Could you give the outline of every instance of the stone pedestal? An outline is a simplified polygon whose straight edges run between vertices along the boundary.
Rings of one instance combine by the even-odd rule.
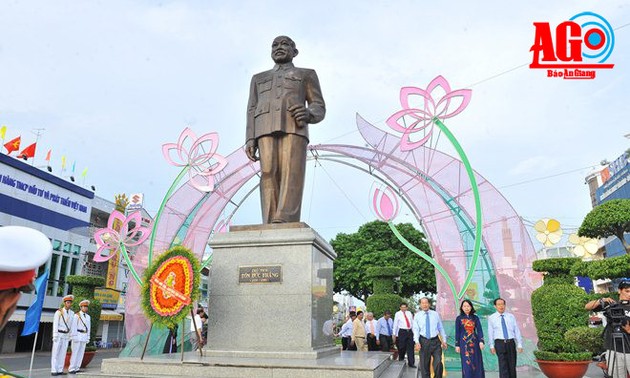
[[[229,233],[216,234],[210,244],[213,249],[213,258],[210,273],[209,313],[208,330],[209,347],[204,352],[210,357],[231,357],[299,359],[315,359],[338,350],[333,345],[332,337],[323,332],[324,323],[331,319],[333,287],[333,261],[336,255],[331,246],[305,223],[232,227]]]
[[[178,354],[150,356],[141,361],[137,358],[122,358],[103,360],[100,373],[88,373],[87,377],[102,378],[127,377],[223,377],[307,378],[400,378],[405,368],[403,362],[392,362],[390,354],[377,352],[341,352],[323,330],[324,324],[331,319],[333,278],[333,261],[336,255],[328,243],[304,223],[232,227],[229,233],[215,235],[211,243],[214,251],[210,281],[208,347],[202,356],[195,352],[187,352],[184,357]]]

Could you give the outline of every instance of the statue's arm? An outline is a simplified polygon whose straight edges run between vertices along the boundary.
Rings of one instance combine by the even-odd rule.
[[[250,86],[249,97],[247,108],[247,112],[246,137],[246,141],[249,145],[250,141],[255,141],[254,122],[254,116],[257,105],[258,100],[256,84],[255,75],[251,80]]]
[[[250,90],[248,104],[247,108],[246,135],[246,146],[245,150],[246,154],[251,161],[258,161],[257,152],[257,145],[255,137],[255,127],[254,116],[257,105],[258,99],[255,76],[253,76],[250,85]]]
[[[309,70],[305,82],[306,98],[308,105],[308,112],[310,113],[308,123],[314,124],[323,120],[326,112],[324,99],[323,98],[321,89],[317,75],[314,70]]]

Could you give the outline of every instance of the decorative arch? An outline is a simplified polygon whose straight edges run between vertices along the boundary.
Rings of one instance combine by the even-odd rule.
[[[425,145],[403,153],[398,147],[401,139],[379,129],[357,115],[357,127],[369,147],[346,145],[315,145],[309,147],[310,159],[334,162],[351,166],[373,175],[377,175],[400,195],[422,227],[431,248],[432,254],[458,287],[462,286],[470,265],[475,235],[474,222],[475,205],[469,180],[465,180],[464,166],[460,160]],[[519,216],[505,198],[482,176],[475,171],[477,183],[483,206],[483,227],[481,249],[481,263],[474,268],[473,280],[466,293],[479,307],[491,308],[493,298],[503,296],[519,319],[523,319],[523,336],[535,345],[536,339],[529,300],[532,291],[541,285],[541,274],[532,271],[531,263],[536,257],[533,245]],[[175,244],[181,244],[190,249],[202,260],[208,241],[219,224],[226,221],[220,217],[228,205],[235,206],[233,213],[241,206],[232,199],[250,179],[258,175],[259,165],[248,160],[243,149],[238,149],[226,157],[227,163],[223,171],[216,175],[214,191],[208,193],[198,190],[190,180],[181,186],[167,199],[162,216],[155,230],[154,251],[158,254]],[[129,339],[146,331],[148,324],[139,305],[139,286],[130,280],[126,301],[126,328]],[[454,320],[458,306],[448,294],[448,287],[444,278],[437,275],[438,307],[443,319]],[[148,247],[144,244],[136,253],[133,264],[140,275],[146,267]],[[250,189],[245,198],[255,191]]]

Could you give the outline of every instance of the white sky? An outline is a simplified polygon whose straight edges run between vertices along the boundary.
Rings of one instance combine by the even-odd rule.
[[[425,87],[436,76],[442,74],[454,89],[472,88],[474,97],[465,112],[446,122],[466,151],[473,167],[499,188],[521,216],[533,222],[543,217],[557,218],[566,229],[578,226],[591,207],[584,176],[603,159],[613,160],[629,147],[629,115],[630,11],[628,1],[485,1],[421,2],[423,1],[329,1],[313,2],[243,1],[222,2],[210,1],[0,1],[0,124],[8,125],[7,140],[21,133],[24,147],[36,140],[32,129],[44,128],[35,165],[44,165],[45,153],[52,147],[54,172],[60,172],[61,155],[66,155],[69,167],[76,160],[76,177],[86,167],[90,170],[84,186],[95,185],[99,195],[111,199],[117,193],[145,192],[146,208],[154,214],[178,170],[162,160],[161,144],[174,141],[187,124],[198,134],[213,131],[220,133],[219,153],[227,155],[244,144],[246,103],[252,74],[271,68],[270,45],[274,37],[284,33],[294,39],[300,52],[295,65],[317,69],[327,106],[326,120],[311,127],[311,143],[365,144],[356,130],[355,113],[381,128],[389,115],[400,109],[398,94],[401,86]],[[529,70],[534,32],[533,22],[549,22],[553,26],[587,9],[605,17],[616,30],[615,48],[607,63],[615,63],[615,69],[598,71],[596,80],[574,81],[546,78],[543,70]],[[373,218],[368,207],[368,192],[372,180],[359,172],[331,164],[316,168],[309,163],[302,218],[329,240],[338,232],[351,232]],[[260,223],[258,196],[251,197],[237,213],[234,224]],[[451,152],[445,137],[437,148]],[[552,179],[535,179],[567,172]],[[403,213],[398,221],[410,220]]]

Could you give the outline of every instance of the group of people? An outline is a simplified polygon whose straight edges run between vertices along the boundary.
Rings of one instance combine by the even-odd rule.
[[[208,316],[203,307],[199,304],[195,315],[190,320],[189,341],[193,346],[193,350],[199,349],[206,345],[207,341],[207,326]],[[176,325],[172,328],[170,328],[163,349],[163,353],[177,353],[178,349],[177,338],[178,326]]]
[[[396,345],[400,362],[406,359],[409,367],[415,368],[415,352],[419,353],[420,360],[418,370],[422,378],[430,378],[432,371],[435,377],[442,377],[444,370],[442,355],[447,346],[447,336],[439,314],[431,308],[431,299],[424,297],[419,302],[420,310],[414,315],[408,308],[406,303],[401,303],[392,320],[391,311],[385,311],[382,318],[375,320],[371,311],[364,315],[362,311],[350,312],[338,335],[342,338],[342,350],[391,352],[392,346]],[[522,338],[514,315],[506,311],[506,301],[502,298],[498,298],[494,300],[496,312],[488,317],[488,326],[487,339],[485,338],[480,319],[476,314],[473,303],[466,299],[460,304],[460,313],[455,322],[455,351],[461,355],[462,374],[463,378],[484,378],[485,374],[481,351],[488,345],[492,354],[498,355],[500,377],[516,378],[516,366],[517,352],[522,352]]]
[[[365,321],[364,321],[364,311],[349,312],[349,314],[339,333],[342,340],[342,350],[377,351],[390,351],[392,344],[392,326],[391,311],[386,311],[383,317],[377,320],[374,317],[372,312],[365,313]]]
[[[75,374],[79,372],[87,343],[90,341],[91,323],[91,319],[88,313],[90,303],[89,299],[80,301],[80,312],[74,313],[71,309],[74,299],[74,295],[68,295],[63,298],[63,306],[55,312],[53,322],[53,343],[51,355],[51,376],[63,375],[64,362],[68,346],[71,342],[71,347],[72,353],[68,370],[68,374]]]

